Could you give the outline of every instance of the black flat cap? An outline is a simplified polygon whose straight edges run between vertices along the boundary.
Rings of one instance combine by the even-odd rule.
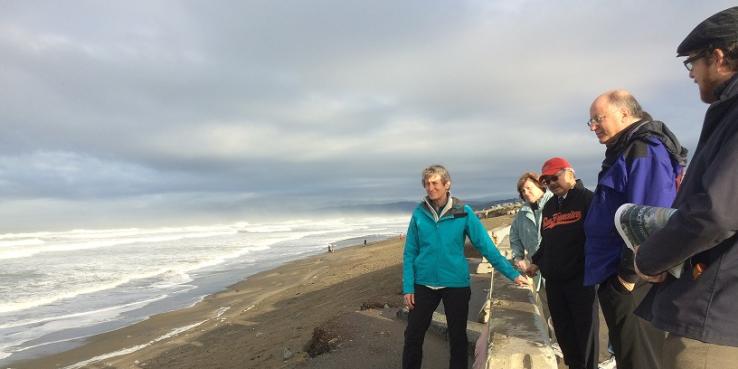
[[[710,47],[714,47],[726,46],[738,41],[738,7],[733,7],[717,13],[708,18],[695,27],[677,48],[677,56],[685,56],[692,52]]]

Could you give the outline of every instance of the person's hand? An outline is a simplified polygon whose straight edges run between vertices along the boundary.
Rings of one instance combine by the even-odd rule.
[[[624,288],[630,292],[632,292],[635,287],[635,283],[629,282],[625,280],[620,276],[618,274],[617,278],[619,282]]]
[[[522,287],[526,287],[530,285],[531,283],[528,277],[523,275],[519,275],[519,276],[515,278],[514,283],[518,286]]]
[[[515,265],[520,272],[525,272],[528,267],[528,263],[526,259],[520,259],[516,261],[515,260]]]
[[[535,264],[531,263],[527,268],[525,271],[525,275],[526,274],[530,277],[531,277],[535,276],[538,272],[539,271],[539,267]]]
[[[635,271],[639,278],[643,279],[645,281],[652,283],[660,283],[666,280],[667,275],[666,271],[654,276],[648,275],[643,274],[639,269],[636,262],[637,255],[639,246],[634,247],[634,255],[633,262]]]
[[[406,307],[410,310],[414,309],[415,301],[415,297],[414,293],[410,293],[412,294],[405,294],[404,297],[404,302]]]

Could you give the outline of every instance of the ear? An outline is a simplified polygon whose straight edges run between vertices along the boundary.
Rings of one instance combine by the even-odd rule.
[[[451,182],[450,180],[444,184],[444,188],[446,189],[447,192],[450,188],[451,186]]]
[[[619,114],[621,118],[621,122],[623,122],[627,119],[624,119],[630,115],[627,109],[628,108],[622,107],[618,109],[618,114]]]
[[[725,54],[723,50],[718,48],[713,50],[711,56],[713,63],[716,67],[718,72],[730,72],[730,71],[725,64]]]

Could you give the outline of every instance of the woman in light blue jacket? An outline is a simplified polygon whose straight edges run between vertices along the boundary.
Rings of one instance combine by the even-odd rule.
[[[471,242],[492,265],[505,276],[519,285],[527,285],[527,278],[521,275],[499,252],[483,226],[470,207],[459,200],[450,196],[451,179],[444,166],[434,165],[423,170],[422,180],[427,196],[414,211],[408,229],[403,258],[403,289],[405,306],[410,310],[403,351],[403,369],[421,369],[422,349],[425,334],[435,309],[443,301],[448,327],[448,332],[451,355],[449,369],[466,369],[468,361],[466,327],[468,316],[468,305],[471,292],[468,263],[464,255],[464,246],[467,236]]]
[[[525,271],[529,265],[529,257],[537,251],[541,241],[540,227],[542,210],[547,201],[552,197],[552,193],[549,191],[539,182],[537,173],[532,172],[526,172],[519,179],[517,183],[517,190],[520,196],[525,202],[514,218],[510,230],[509,238],[515,266],[521,271]]]

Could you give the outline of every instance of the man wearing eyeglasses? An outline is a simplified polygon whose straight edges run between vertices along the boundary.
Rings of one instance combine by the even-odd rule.
[[[626,90],[615,90],[604,93],[595,99],[590,108],[590,119],[587,124],[600,143],[607,146],[590,210],[585,221],[586,245],[584,285],[598,287],[598,297],[608,328],[609,335],[618,369],[658,368],[665,334],[632,313],[649,291],[651,284],[637,277],[633,264],[633,255],[617,232],[614,223],[614,215],[620,204],[631,203],[663,207],[670,207],[676,195],[678,181],[685,165],[687,152],[664,123],[652,120],[649,114],[644,112],[637,100]]]
[[[541,234],[541,245],[532,257],[532,262],[526,272],[533,276],[540,269],[542,276],[546,279],[545,288],[547,300],[556,338],[562,351],[566,365],[571,369],[597,369],[598,343],[597,339],[599,326],[595,300],[595,287],[583,285],[584,265],[584,244],[585,238],[583,225],[592,197],[592,192],[583,186],[582,182],[576,178],[574,170],[567,160],[555,156],[544,163],[540,180],[554,195],[544,206],[542,211]]]
[[[733,7],[711,16],[697,26],[677,48],[677,56],[686,56],[685,64],[690,76],[698,86],[701,100],[709,104],[698,143],[688,171],[672,206],[677,210],[663,229],[655,233],[638,248],[634,260],[635,268],[641,278],[656,283],[635,313],[650,322],[656,327],[667,332],[661,366],[668,369],[705,368],[735,368],[738,357],[738,7]],[[684,263],[680,278],[675,278],[665,272],[668,268]]]

